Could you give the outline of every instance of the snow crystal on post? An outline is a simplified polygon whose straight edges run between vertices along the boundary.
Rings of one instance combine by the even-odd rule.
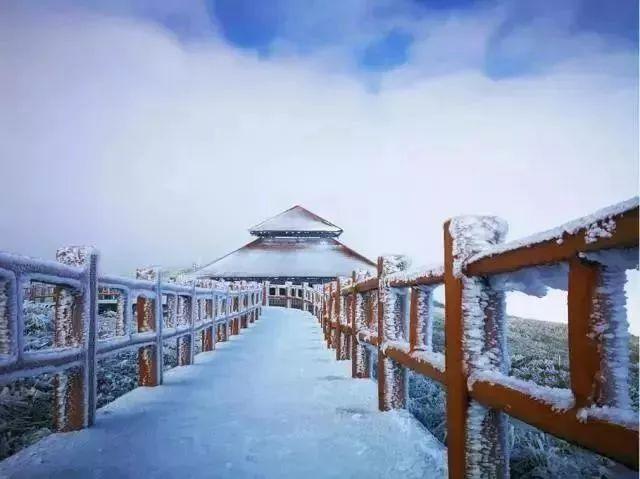
[[[353,331],[352,346],[352,377],[357,378],[365,378],[369,377],[370,363],[370,353],[364,345],[359,344],[357,333],[362,330],[368,331],[367,319],[365,312],[363,294],[358,293],[354,293]]]
[[[86,426],[85,415],[86,404],[85,399],[86,388],[84,386],[85,380],[83,371],[79,368],[72,368],[61,373],[55,375],[53,384],[54,408],[54,426],[57,431],[62,432],[67,432],[77,430]]]
[[[158,308],[161,302],[161,298],[159,284],[159,270],[152,268],[138,268],[136,271],[136,280],[156,281],[156,298],[154,299],[139,295],[136,302],[137,332],[156,331],[157,335],[156,344],[143,346],[138,349],[138,380],[140,386],[157,386],[162,382],[161,373],[162,369],[161,360],[161,328]]]
[[[342,289],[349,280],[345,278],[342,279],[338,278],[338,284],[336,300],[337,308],[336,323],[337,321],[336,336],[336,360],[346,360],[350,359],[350,353],[348,337],[349,336],[342,331],[341,327],[348,324],[348,317],[350,313],[350,296],[342,296]]]
[[[423,351],[432,352],[433,320],[433,286],[411,287],[410,339],[410,351]]]
[[[302,285],[303,296],[302,303],[302,311],[306,311],[310,310],[308,308],[307,297],[309,286],[308,282],[303,282]]]
[[[95,412],[96,378],[95,369],[96,363],[97,297],[97,254],[91,247],[71,246],[58,249],[56,253],[57,261],[66,265],[85,267],[81,290],[73,290],[67,286],[56,285],[54,292],[55,303],[54,318],[54,347],[81,347],[85,350],[83,367],[69,369],[55,376],[54,403],[54,421],[58,430],[63,431],[76,430],[93,424]]]
[[[626,298],[624,287],[626,280],[626,273],[623,268],[604,266],[601,270],[598,281],[592,321],[594,333],[598,334],[602,349],[601,367],[602,387],[598,404],[625,409],[630,408],[630,401],[628,385],[629,357],[629,338],[626,308]]]
[[[626,310],[626,297],[624,289],[626,281],[626,269],[637,267],[637,249],[631,250],[615,250],[592,253],[570,261],[569,287],[569,340],[571,385],[578,407],[604,406],[625,409],[630,407],[628,384],[629,354],[629,337]]]
[[[338,325],[341,312],[341,296],[340,298],[341,285],[340,278],[336,278],[338,279],[332,283],[331,298],[331,312],[330,321],[328,327],[329,327],[330,347],[336,349],[339,347],[339,339],[340,331],[338,327],[333,327],[334,322]],[[336,359],[340,359],[338,355]]]
[[[378,299],[378,333],[379,337],[378,356],[378,384],[379,408],[383,411],[405,407],[407,392],[407,380],[405,368],[386,356],[384,352],[386,343],[390,341],[403,341],[406,331],[406,294],[400,294],[389,287],[385,276],[408,269],[409,261],[407,257],[399,255],[380,257],[378,261],[378,274],[379,278]]]
[[[157,386],[157,364],[155,352],[156,347],[151,345],[138,348],[139,386]]]
[[[466,379],[467,375],[479,370],[506,371],[508,364],[505,336],[505,311],[504,292],[493,290],[488,279],[479,277],[469,278],[464,276],[462,271],[466,262],[472,255],[503,241],[507,230],[506,223],[495,217],[456,217],[445,224],[445,278],[446,312],[445,329],[447,345],[446,366],[448,380],[447,401],[447,418],[449,425],[448,447],[449,470],[452,477],[509,477],[509,455],[507,439],[507,419],[505,415],[469,401]]]

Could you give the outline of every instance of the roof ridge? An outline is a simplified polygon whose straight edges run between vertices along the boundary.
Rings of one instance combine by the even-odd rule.
[[[279,232],[305,232],[309,233],[314,232],[320,233],[321,232],[330,233],[338,235],[343,231],[341,228],[300,205],[294,205],[294,206],[253,226],[249,229],[250,233]],[[294,217],[295,213],[292,212],[297,212],[298,217]],[[280,226],[276,221],[281,220]],[[309,227],[315,223],[316,227]],[[322,228],[317,227],[322,225]]]

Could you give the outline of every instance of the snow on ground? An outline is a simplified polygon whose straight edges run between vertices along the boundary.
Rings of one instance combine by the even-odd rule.
[[[326,349],[318,323],[308,312],[265,307],[262,319],[229,342],[218,344],[216,351],[198,355],[194,366],[175,368],[165,374],[165,385],[155,388],[138,388],[99,410],[95,427],[76,432],[52,435],[0,463],[0,478],[110,478],[114,477],[265,478],[303,477],[326,478],[381,478],[446,477],[446,452],[443,446],[406,411],[380,413],[377,409],[377,385],[369,379],[351,379],[350,361],[335,362],[335,352]]]

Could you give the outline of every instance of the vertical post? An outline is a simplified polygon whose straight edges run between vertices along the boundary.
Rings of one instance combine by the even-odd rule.
[[[74,294],[65,288],[55,288],[56,302],[54,318],[56,335],[54,340],[56,346],[81,346],[85,352],[83,364],[80,368],[72,368],[56,375],[54,379],[54,422],[58,431],[70,431],[93,425],[96,405],[96,342],[97,320],[97,272],[98,254],[93,248],[72,246],[58,249],[56,259],[62,263],[75,266],[85,266],[82,296]]]
[[[305,311],[309,311],[308,306],[307,292],[308,290],[308,282],[303,282],[302,285],[302,310]]]
[[[386,342],[402,340],[405,332],[405,322],[406,308],[402,308],[406,300],[406,295],[399,295],[387,285],[385,278],[388,274],[407,269],[408,263],[407,258],[397,255],[378,258],[378,276],[379,280],[378,293],[378,387],[379,410],[384,411],[405,407],[407,394],[407,377],[405,368],[386,356],[385,351]]]
[[[411,287],[410,320],[410,335],[409,339],[411,351],[432,351],[433,312],[433,287],[427,286]]]
[[[156,284],[154,290],[156,296],[154,300],[141,295],[137,297],[136,304],[137,332],[156,331],[156,344],[143,346],[138,349],[138,382],[140,386],[158,386],[160,375],[158,356],[159,351],[157,346],[158,336],[158,323],[162,321],[162,317],[158,318],[158,311],[161,311],[161,304],[158,309],[158,303],[161,303],[161,299],[157,295],[158,289],[157,276],[157,272],[152,269],[136,269],[136,277],[139,279],[150,280],[156,280]]]
[[[619,375],[615,369],[627,370],[629,359],[629,340],[624,287],[626,279],[625,267],[618,263],[609,265],[577,257],[569,261],[568,300],[568,320],[569,354],[571,388],[578,408],[594,405],[629,408],[630,398],[624,375]],[[606,253],[601,253],[598,258],[606,258]]]
[[[202,347],[203,351],[212,351],[213,349],[213,340],[212,327],[210,326],[211,327],[206,327],[203,331],[203,343]]]
[[[352,322],[352,295],[351,294],[344,296],[343,305],[343,310],[339,320],[342,326],[350,325]],[[351,360],[351,335],[343,332],[341,335],[340,349],[341,355],[342,360]]]
[[[193,364],[195,355],[195,325],[199,312],[199,305],[197,295],[197,288],[194,280],[192,287],[191,312],[190,322],[189,341],[189,364]]]
[[[330,281],[328,289],[328,298],[326,307],[327,313],[325,319],[325,339],[327,343],[327,347],[331,349],[332,339],[332,332],[331,323],[333,315],[333,300],[333,287],[334,283]]]
[[[292,283],[288,281],[285,284],[286,304],[286,308],[290,309],[292,301],[291,300],[292,291],[291,288]]]
[[[228,333],[227,326],[226,322],[224,322],[219,325],[220,337],[220,341],[225,343],[228,339]]]
[[[85,385],[85,375],[81,368],[72,368],[55,375],[53,383],[54,415],[54,426],[57,431],[62,432],[67,432],[80,429],[87,426],[85,415],[87,409],[83,406],[85,395],[87,392]]]
[[[188,333],[178,337],[177,342],[177,358],[178,366],[183,366],[191,364],[190,360],[191,358],[191,344],[190,346],[191,338]]]
[[[155,346],[144,346],[139,348],[138,353],[139,379],[139,386],[157,386],[156,378],[158,377],[158,366],[155,353]]]
[[[468,374],[480,367],[506,371],[508,367],[503,333],[505,329],[504,293],[493,290],[487,278],[468,278],[461,272],[465,262],[471,256],[488,247],[503,241],[507,225],[496,217],[466,217],[449,220],[444,226],[445,331],[447,347],[445,357],[447,376],[447,441],[449,478],[480,477],[509,478],[509,462],[507,417],[499,411],[485,408],[469,399],[467,384]]]
[[[352,338],[352,351],[351,355],[352,365],[352,378],[365,378],[369,377],[370,359],[367,349],[364,345],[359,344],[357,337],[359,331],[367,329],[364,307],[364,300],[363,295],[357,292],[357,288],[354,286],[351,303],[352,307],[351,316],[351,323],[353,335]],[[354,285],[355,283],[355,272],[354,274]]]
[[[15,345],[17,320],[15,320],[16,310],[14,301],[16,297],[16,281],[15,277],[4,276],[0,275],[0,354],[9,355],[16,352]]]
[[[320,312],[319,321],[324,333],[324,329],[326,312],[326,303],[327,287],[324,283],[322,286],[321,314]]]
[[[342,332],[340,328],[341,322],[341,317],[343,313],[342,307],[341,284],[339,276],[336,281],[336,287],[334,303],[335,311],[335,327],[333,330],[333,337],[332,342],[333,346],[336,350],[336,360],[340,360],[343,359],[342,348],[343,341],[342,336]]]
[[[213,307],[211,333],[212,335],[212,349],[215,350],[218,339],[217,317],[218,313],[218,298],[215,292],[216,285],[215,282],[212,286]]]
[[[157,376],[156,379],[156,384],[161,385],[163,382],[163,359],[164,361],[163,352],[163,338],[164,320],[162,298],[162,281],[160,269],[156,269],[156,299],[155,303],[156,307],[155,316],[156,344],[155,352],[156,358],[155,360],[157,364],[156,371]],[[167,296],[167,308],[169,308],[169,302]]]
[[[85,359],[85,381],[87,393],[86,412],[87,426],[92,426],[95,421],[97,386],[97,373],[96,346],[98,323],[98,254],[93,248],[90,254],[88,263],[87,282],[88,310],[87,329],[88,335],[86,343],[87,356]]]

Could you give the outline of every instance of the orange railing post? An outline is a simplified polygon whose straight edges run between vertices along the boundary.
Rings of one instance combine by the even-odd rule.
[[[619,327],[615,322],[616,317],[623,306],[619,302],[625,300],[624,284],[626,279],[624,267],[608,266],[584,258],[576,257],[569,260],[568,307],[569,355],[571,387],[576,403],[576,407],[588,407],[593,405],[628,408],[630,404],[627,385],[616,371],[609,369],[613,363],[619,368],[627,369],[629,361],[629,343],[624,335],[616,334]]]
[[[342,351],[343,339],[340,327],[341,323],[341,316],[343,313],[343,302],[341,294],[341,283],[340,278],[337,278],[336,283],[336,288],[334,304],[335,308],[335,316],[334,321],[332,321],[333,334],[332,339],[332,344],[336,351],[336,359],[340,360],[344,359]]]
[[[352,345],[351,351],[352,369],[352,378],[368,378],[370,369],[370,354],[365,345],[359,343],[357,334],[361,330],[368,329],[367,319],[364,304],[364,296],[358,292],[355,286],[355,271],[353,275],[354,281],[354,288],[352,294],[352,302],[351,325],[352,333],[351,337]]]
[[[54,347],[76,347],[84,349],[84,359],[80,367],[67,368],[54,376],[54,426],[59,431],[70,431],[79,429],[93,424],[95,415],[96,367],[97,287],[97,267],[98,255],[91,247],[68,247],[57,250],[56,257],[58,262],[68,265],[85,267],[81,292],[65,286],[56,286],[54,290]]]
[[[407,269],[407,259],[401,256],[378,257],[378,389],[379,409],[383,411],[404,407],[406,402],[406,368],[386,355],[386,347],[391,343],[402,340],[405,334],[404,327],[405,321],[403,316],[407,314],[406,305],[406,295],[393,291],[386,282],[386,275]]]
[[[467,385],[467,377],[475,368],[480,356],[489,351],[493,354],[483,356],[492,363],[484,365],[504,372],[506,358],[501,347],[504,342],[503,334],[504,308],[504,293],[493,291],[485,278],[467,278],[462,271],[463,262],[482,249],[502,241],[504,228],[501,221],[493,217],[476,217],[472,218],[454,218],[444,224],[444,255],[446,362],[447,392],[447,438],[449,478],[465,478],[469,470],[475,470],[484,477],[509,477],[509,460],[506,417],[500,412],[470,401]],[[474,224],[482,224],[483,238],[472,237]]]

